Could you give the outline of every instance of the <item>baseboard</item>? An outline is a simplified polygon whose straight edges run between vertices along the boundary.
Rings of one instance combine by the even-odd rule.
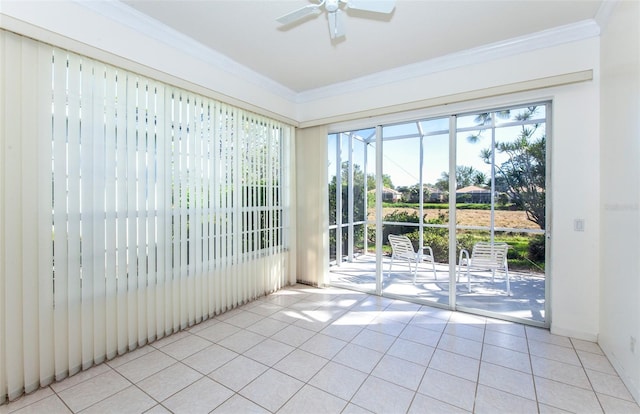
[[[633,378],[626,370],[623,364],[616,358],[615,354],[612,350],[606,343],[601,343],[603,344],[599,344],[604,353],[614,368],[629,391],[632,395],[636,402],[636,403],[640,404],[640,384],[636,383]]]
[[[555,327],[552,322],[550,329],[550,331],[552,334],[564,336],[577,339],[593,342],[598,342],[598,335],[581,331],[571,330],[573,329],[559,328]]]

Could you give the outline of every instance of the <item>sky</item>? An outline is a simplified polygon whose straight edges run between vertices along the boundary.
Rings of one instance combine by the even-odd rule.
[[[423,142],[424,165],[423,180],[424,184],[434,184],[449,168],[449,117],[417,121],[383,127],[383,173],[390,176],[394,187],[415,185],[419,183],[420,135],[424,135]],[[491,170],[489,165],[484,162],[480,155],[482,150],[490,148],[492,129],[483,130],[477,143],[470,143],[467,138],[470,134],[478,134],[477,114],[457,116],[456,160],[458,166],[470,166],[490,177]],[[517,115],[527,111],[526,107],[521,108],[511,108],[507,119],[496,118],[495,139],[497,143],[516,139],[524,126],[513,124]],[[368,145],[367,174],[375,173],[375,129],[371,128],[355,132],[358,136],[371,139],[373,143]],[[354,140],[353,162],[363,167],[364,163],[363,141]],[[545,106],[537,106],[536,117],[544,122]],[[496,153],[496,166],[507,160],[506,156]],[[536,136],[542,136],[545,132],[544,123],[539,128]],[[335,154],[330,154],[330,165],[335,165]],[[343,153],[347,154],[346,140],[343,140]],[[329,171],[329,177],[333,176],[336,172]]]

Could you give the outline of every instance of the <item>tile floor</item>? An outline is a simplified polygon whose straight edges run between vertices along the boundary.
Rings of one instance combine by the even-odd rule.
[[[553,335],[546,330],[337,289],[319,289],[296,285],[238,308],[33,393],[0,408],[0,413],[210,413],[466,413],[640,413],[640,409],[598,346],[589,342]]]
[[[541,322],[545,321],[545,274],[509,269],[511,296],[506,295],[506,283],[503,272],[497,272],[495,281],[492,282],[491,272],[473,268],[471,275],[471,293],[468,289],[466,272],[463,268],[459,283],[456,284],[456,302],[458,306],[488,311],[513,317]],[[382,256],[383,277],[382,288],[384,293],[390,296],[419,298],[424,303],[432,302],[444,305],[449,304],[449,264],[435,263],[435,275],[430,264],[426,262],[418,264],[417,281],[413,284],[413,275],[405,262],[396,263],[389,272],[391,262],[389,256]],[[376,272],[377,266],[376,257],[369,254],[354,257],[353,261],[330,266],[331,285],[372,293],[376,288]]]

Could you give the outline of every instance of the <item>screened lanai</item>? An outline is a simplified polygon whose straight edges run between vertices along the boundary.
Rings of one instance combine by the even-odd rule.
[[[546,272],[546,168],[547,116],[550,106],[549,102],[534,102],[525,104],[409,121],[366,129],[330,134],[328,138],[330,277],[332,285],[449,308],[490,315],[547,327]],[[417,258],[414,264],[397,260],[391,265],[393,251],[389,243],[389,234],[405,236],[409,239]],[[499,269],[481,266],[481,254],[473,249],[483,243],[492,247],[506,245],[506,256]]]

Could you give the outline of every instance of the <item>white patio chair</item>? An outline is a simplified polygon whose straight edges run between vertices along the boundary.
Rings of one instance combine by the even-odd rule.
[[[390,275],[394,260],[406,261],[410,269],[415,264],[413,283],[416,283],[418,263],[425,261],[431,263],[434,276],[437,280],[433,251],[430,246],[425,246],[417,251],[414,251],[413,245],[407,236],[390,234],[389,233],[388,238],[392,248],[392,254],[388,274],[388,278]]]
[[[470,269],[485,270],[490,270],[492,273],[492,284],[495,280],[495,276],[496,270],[500,270],[504,271],[506,280],[507,295],[511,297],[510,284],[510,279],[508,269],[507,255],[509,244],[502,242],[477,242],[473,247],[471,254],[465,249],[461,250],[459,255],[457,277],[457,282],[459,282],[462,266],[466,266],[466,271],[468,291],[471,292],[470,281]]]

